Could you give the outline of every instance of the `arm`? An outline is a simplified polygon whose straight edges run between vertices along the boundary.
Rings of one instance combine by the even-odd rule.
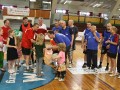
[[[100,42],[100,38],[96,35],[96,32],[93,32],[93,34],[97,42]]]

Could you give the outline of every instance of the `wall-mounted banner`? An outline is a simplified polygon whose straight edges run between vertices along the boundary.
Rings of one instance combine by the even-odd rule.
[[[10,15],[20,15],[29,16],[30,10],[29,8],[16,8],[12,7],[14,8],[7,8],[7,14]]]

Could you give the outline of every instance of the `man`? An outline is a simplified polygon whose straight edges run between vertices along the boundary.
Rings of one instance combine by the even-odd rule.
[[[96,26],[92,25],[91,28],[91,33],[90,31],[86,37],[86,42],[87,48],[85,46],[85,51],[87,49],[87,65],[89,68],[90,70],[90,68],[95,70],[96,72],[97,68],[97,58],[98,48],[98,44],[100,41],[100,35],[96,30]],[[92,60],[92,65],[91,63]]]
[[[48,31],[48,34],[49,38],[54,40],[56,44],[63,43],[66,45],[66,55],[68,53],[71,45],[70,40],[68,39],[69,38],[64,35],[60,33],[55,34],[53,31]],[[67,62],[66,60],[65,63]],[[54,47],[54,46],[53,45],[53,47]],[[69,55],[69,57],[70,57],[70,56]]]
[[[59,21],[55,21],[55,26],[51,29],[55,32],[53,33],[58,33],[62,28],[63,27],[59,26]]]
[[[86,37],[90,31],[91,25],[91,23],[89,21],[87,24],[87,27],[84,31],[84,35],[82,39],[82,46],[81,44],[82,48],[87,47],[85,44],[85,41]],[[84,63],[82,67],[82,68],[86,68],[87,66],[87,50],[83,50],[84,56]]]
[[[102,68],[102,64],[105,53],[106,54],[108,50],[106,47],[108,45],[105,43],[109,38],[111,34],[110,32],[110,28],[113,26],[109,23],[107,25],[107,30],[106,30],[102,33],[102,37],[100,45],[101,52],[100,63],[98,67],[98,68]],[[109,70],[109,66],[108,55],[107,57],[107,64],[105,70]]]
[[[39,28],[36,32],[37,34],[42,33],[43,34],[47,33],[47,28],[45,24],[43,22],[43,18],[41,17],[40,16],[38,20]]]
[[[78,29],[75,25],[74,27],[74,21],[73,20],[69,20],[68,23],[69,27],[71,28],[74,35],[73,43],[72,50],[75,50],[75,40],[78,35]]]
[[[11,28],[10,27],[10,22],[7,18],[5,21],[4,19],[4,26],[1,27],[3,31],[3,36],[4,40],[3,45],[4,43],[3,51],[5,56],[7,56],[7,46],[6,48],[7,41],[8,35],[9,37],[8,33]],[[3,70],[1,71],[5,71],[6,66],[8,65],[4,64],[3,68],[5,69]],[[7,61],[7,60],[6,59],[6,61]]]
[[[59,32],[63,34],[67,37],[68,37],[71,43],[71,47],[70,45],[68,52],[66,53],[67,55],[66,54],[66,59],[67,61],[67,56],[68,54],[69,64],[70,69],[72,66],[72,48],[73,44],[74,36],[73,32],[71,28],[66,26],[66,22],[65,21],[61,21],[61,24],[62,28]]]
[[[27,66],[26,70],[28,71],[31,71],[29,65],[30,54],[32,47],[32,43],[35,43],[34,39],[33,41],[35,31],[37,31],[39,27],[39,24],[35,23],[32,28],[26,29],[25,33],[24,31],[24,36],[22,37],[22,41],[21,45],[22,47],[22,51],[24,58],[26,61],[26,68]]]

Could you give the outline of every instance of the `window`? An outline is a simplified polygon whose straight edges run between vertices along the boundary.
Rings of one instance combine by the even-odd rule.
[[[107,20],[108,18],[108,14],[102,14],[101,17]]]
[[[80,16],[89,16],[91,14],[88,12],[80,12]]]
[[[61,13],[65,14],[66,12],[66,10],[56,10],[56,13]]]

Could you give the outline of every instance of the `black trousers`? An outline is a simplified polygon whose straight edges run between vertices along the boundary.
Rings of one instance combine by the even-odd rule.
[[[92,50],[88,49],[87,52],[87,66],[90,67],[91,67],[91,61],[92,63],[93,67],[92,65],[93,68],[97,68],[97,52],[99,51],[95,50]]]
[[[117,64],[117,72],[120,73],[120,53],[118,53]]]

